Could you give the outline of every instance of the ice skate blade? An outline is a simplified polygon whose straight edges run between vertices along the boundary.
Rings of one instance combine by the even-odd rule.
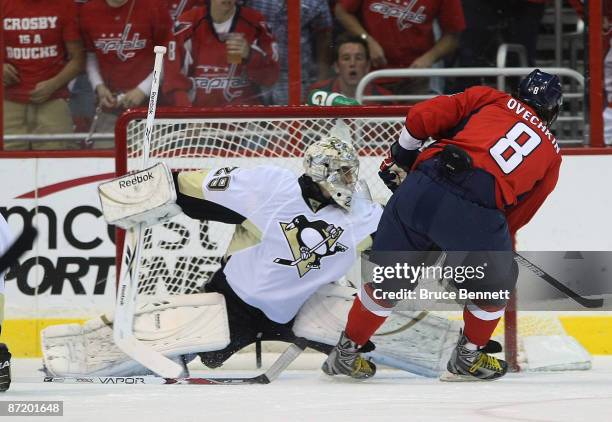
[[[496,379],[483,379],[472,376],[467,375],[455,374],[448,371],[445,371],[440,375],[439,380],[445,382],[486,382],[493,381]]]

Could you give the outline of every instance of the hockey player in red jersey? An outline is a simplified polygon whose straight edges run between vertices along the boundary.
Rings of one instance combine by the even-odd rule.
[[[438,248],[444,251],[507,251],[489,283],[510,290],[514,289],[518,272],[511,255],[515,233],[530,220],[556,185],[561,161],[559,148],[550,128],[557,118],[562,100],[560,80],[557,76],[535,70],[521,81],[516,97],[487,87],[473,87],[460,94],[437,97],[414,106],[409,112],[399,140],[392,145],[390,155],[381,165],[381,177],[394,192],[385,209],[377,230],[372,251],[429,251]],[[488,354],[485,348],[504,310],[505,301],[473,301],[466,304],[463,315],[465,326],[447,366],[449,378],[467,380],[491,380],[503,376],[507,370],[507,363]],[[343,335],[321,369],[329,375],[344,374],[358,379],[374,376],[375,366],[361,357],[359,351],[389,314],[386,310],[368,310],[361,301],[392,308],[393,303],[380,301],[370,297],[367,282],[360,298],[355,299]],[[396,165],[410,172],[400,185],[394,170]],[[437,141],[419,153],[419,149],[430,136]]]
[[[275,40],[269,31],[262,15],[253,9],[236,5],[236,0],[212,0],[207,7],[195,7],[182,15],[176,20],[174,33],[175,39],[170,47],[162,91],[171,98],[173,105],[202,107],[221,106],[232,104],[261,104],[260,86],[269,86],[275,83],[279,74],[278,53]]]

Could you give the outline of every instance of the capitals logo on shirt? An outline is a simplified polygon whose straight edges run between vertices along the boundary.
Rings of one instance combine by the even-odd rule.
[[[339,252],[344,252],[349,249],[338,241],[345,230],[321,220],[309,222],[304,215],[300,215],[292,219],[290,223],[279,223],[291,250],[294,259],[275,258],[274,262],[281,265],[292,266],[296,267],[300,277],[302,277],[311,270],[316,269],[320,269],[322,258],[333,255]]]
[[[369,7],[370,11],[383,15],[384,19],[392,18],[396,18],[398,29],[401,31],[410,27],[414,24],[421,24],[425,22],[428,16],[424,13],[426,7],[422,5],[418,7],[418,9],[414,10],[419,0],[410,0],[408,3],[404,1],[401,5],[397,2],[378,2],[372,3]]]
[[[231,64],[228,66],[200,65],[196,67],[195,71],[196,75],[193,79],[195,88],[202,90],[207,94],[209,94],[216,90],[221,90],[226,101],[230,102],[244,94],[244,89],[251,84],[244,72],[237,74],[237,64]]]
[[[132,24],[126,24],[123,33],[116,36],[113,33],[109,34],[102,34],[102,36],[95,41],[95,47],[100,50],[105,54],[107,54],[112,51],[116,51],[118,58],[123,61],[126,61],[135,56],[135,51],[144,49],[148,41],[144,39],[142,40],[139,38],[141,33],[135,32],[131,39],[128,39],[129,33],[132,27]]]

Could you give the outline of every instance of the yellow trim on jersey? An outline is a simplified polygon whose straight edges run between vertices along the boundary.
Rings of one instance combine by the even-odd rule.
[[[247,219],[243,223],[235,226],[235,230],[225,255],[226,258],[237,252],[252,246],[254,246],[261,242],[262,237],[262,233],[257,226]]]
[[[360,242],[357,246],[357,250],[358,252],[362,252],[371,248],[373,241],[372,236],[368,236]]]
[[[204,199],[203,188],[203,183],[207,176],[210,170],[206,169],[201,169],[203,170],[180,172],[178,176],[178,182],[179,192],[187,196],[188,196],[200,199]]]

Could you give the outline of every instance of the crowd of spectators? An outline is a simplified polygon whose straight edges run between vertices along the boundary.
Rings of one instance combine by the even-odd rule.
[[[460,0],[406,0],[400,1],[360,0],[338,0],[335,9],[337,19],[347,31],[364,39],[368,44],[373,65],[377,68],[430,68],[435,63],[453,53],[457,48],[460,33],[466,27]],[[420,94],[429,93],[429,81],[425,78],[414,78],[412,79],[390,79],[382,81],[386,88],[397,94]],[[433,27],[434,21],[438,22],[442,35],[436,40]]]
[[[251,105],[264,103],[261,90],[270,87],[278,80],[279,72],[278,50],[273,36],[263,16],[256,10],[249,7],[236,5],[236,0],[210,0],[208,8],[196,7],[184,13],[178,18],[170,46],[162,91],[171,105],[184,106],[210,107],[229,105]]]
[[[28,0],[4,0],[3,5],[4,56],[3,67],[3,86],[4,90],[3,121],[4,134],[50,134],[67,133],[73,131],[68,104],[69,91],[66,85],[82,71],[84,61],[83,51],[77,18],[77,10],[73,0],[57,0],[52,4],[48,2]],[[56,141],[31,143],[5,141],[4,149],[12,150],[74,148],[78,146],[73,142],[65,143]]]
[[[127,109],[146,105],[152,81],[153,45],[168,46],[161,89],[160,106],[215,107],[230,105],[288,105],[290,82],[288,74],[288,0],[3,0],[4,57],[3,70],[5,134],[54,134],[81,131],[112,132],[117,116]],[[371,70],[389,68],[430,68],[434,66],[492,66],[496,50],[501,42],[522,44],[526,48],[529,65],[534,65],[538,33],[547,0],[300,0],[301,93],[303,101],[313,89],[329,90],[353,98],[360,79]],[[367,87],[365,95],[426,94],[434,92],[428,78],[381,80]],[[5,141],[5,149],[50,149],[83,147],[78,141],[53,141],[43,142]],[[464,79],[439,93],[462,89],[482,81]],[[569,0],[574,5],[579,9],[580,0]]]

